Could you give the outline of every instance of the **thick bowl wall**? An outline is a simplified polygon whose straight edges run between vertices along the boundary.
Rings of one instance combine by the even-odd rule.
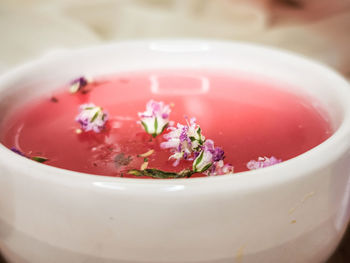
[[[128,42],[69,52],[58,53],[21,67],[0,78],[0,127],[7,113],[32,98],[48,92],[83,74],[92,76],[124,71],[167,68],[233,70],[246,74],[280,82],[284,86],[315,98],[319,106],[327,111],[336,131],[328,140],[304,154],[275,166],[259,170],[217,177],[170,180],[154,180],[113,178],[84,174],[39,164],[21,157],[0,145],[0,249],[10,262],[60,263],[65,262],[167,263],[281,262],[323,262],[333,252],[343,234],[349,219],[350,183],[350,96],[348,83],[334,72],[319,64],[286,52],[247,44],[184,40]]]

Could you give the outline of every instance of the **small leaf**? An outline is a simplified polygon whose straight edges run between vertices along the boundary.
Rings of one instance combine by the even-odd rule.
[[[149,134],[148,129],[148,128],[146,124],[142,121],[141,122],[141,123],[143,126],[147,134],[148,132]]]
[[[197,170],[197,165],[202,161],[203,155],[204,152],[202,151],[198,157],[196,159],[194,165],[193,163],[193,168],[196,172]]]
[[[91,122],[91,123],[95,121],[98,116],[98,115],[100,111],[99,110],[97,111],[96,112],[90,122]]]
[[[147,169],[141,170],[133,169],[128,171],[129,174],[137,176],[144,176],[161,179],[175,178],[179,178],[190,177],[194,172],[188,169],[186,169],[178,173],[172,172],[168,172],[156,169]]]
[[[31,159],[40,163],[44,163],[44,162],[48,161],[48,158],[43,157],[39,156],[35,156],[31,157]]]
[[[202,173],[208,170],[212,165],[212,163],[210,163],[206,165],[200,172]]]
[[[192,176],[195,172],[191,170],[187,169],[185,169],[183,170],[178,173],[180,179],[181,178],[186,177],[188,178]]]
[[[157,135],[158,123],[158,119],[159,118],[155,117],[154,127],[155,131],[156,136]]]
[[[161,131],[160,133],[161,135],[168,126],[168,123],[165,125],[164,126]]]

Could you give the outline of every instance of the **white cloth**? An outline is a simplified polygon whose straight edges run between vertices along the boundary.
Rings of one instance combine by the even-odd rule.
[[[88,28],[77,21],[63,17],[54,13],[48,13],[38,10],[26,10],[0,7],[0,33],[1,37],[0,46],[0,61],[7,65],[12,66],[34,58],[52,49],[72,48],[100,43],[99,37]]]
[[[9,65],[19,63],[52,49],[77,47],[99,43],[103,41],[113,41],[125,39],[179,37],[227,39],[260,43],[291,50],[321,61],[350,76],[350,53],[347,49],[350,45],[350,0],[301,0],[295,1],[273,0],[127,0],[3,0],[0,9],[0,33],[2,37],[0,44],[0,60]],[[4,11],[6,6],[10,6],[10,11]]]

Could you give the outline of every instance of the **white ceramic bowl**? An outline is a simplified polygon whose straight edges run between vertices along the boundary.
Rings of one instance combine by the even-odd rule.
[[[139,69],[160,68],[202,68],[229,69],[273,79],[312,96],[316,98],[329,114],[336,131],[328,140],[304,154],[275,166],[259,170],[217,177],[169,180],[149,180],[103,177],[79,173],[40,164],[21,157],[0,144],[0,249],[9,262],[58,263],[67,262],[168,263],[280,262],[323,262],[334,251],[344,232],[350,215],[350,88],[346,81],[337,74],[324,66],[289,53],[248,44],[182,40],[128,42],[57,54],[23,66],[5,75],[0,78],[0,124],[8,111],[42,93],[46,93],[82,74],[95,75]]]

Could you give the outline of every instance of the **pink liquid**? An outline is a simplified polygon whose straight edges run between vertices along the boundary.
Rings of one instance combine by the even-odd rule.
[[[287,160],[301,154],[326,140],[331,135],[332,130],[325,116],[311,106],[311,102],[294,94],[279,89],[272,84],[240,78],[235,75],[206,71],[155,71],[123,74],[105,77],[96,80],[95,84],[88,87],[90,91],[85,94],[80,93],[70,94],[67,87],[31,103],[13,114],[1,132],[1,142],[9,148],[15,147],[30,156],[38,155],[47,157],[45,164],[71,170],[99,175],[134,177],[126,173],[130,169],[140,169],[144,159],[136,156],[152,149],[156,150],[149,158],[148,168],[156,168],[168,171],[178,171],[192,166],[190,161],[181,161],[180,165],[174,168],[168,159],[171,154],[168,150],[160,149],[159,144],[164,140],[162,136],[152,139],[137,122],[139,119],[136,113],[145,111],[145,104],[151,99],[174,105],[169,119],[185,124],[184,116],[195,117],[205,136],[224,149],[226,158],[225,162],[233,165],[236,172],[245,171],[247,162],[260,156],[274,156],[279,159]],[[78,134],[74,131],[80,126],[75,121],[79,105],[90,101],[108,111],[110,118],[106,130],[98,134],[91,132]],[[113,158],[122,152],[133,159],[127,166],[117,166]],[[58,102],[50,101],[51,95],[54,95]]]

